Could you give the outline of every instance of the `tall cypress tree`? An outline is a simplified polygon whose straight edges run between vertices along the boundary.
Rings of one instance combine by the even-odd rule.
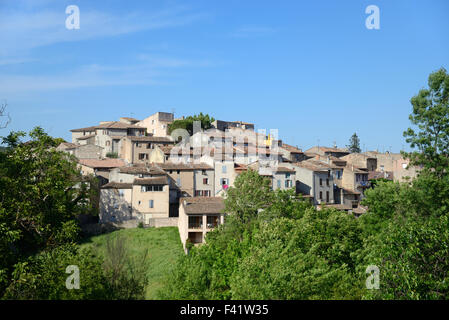
[[[349,145],[347,145],[348,148],[351,153],[360,153],[361,151],[360,144],[360,140],[355,132],[351,137],[349,143]]]

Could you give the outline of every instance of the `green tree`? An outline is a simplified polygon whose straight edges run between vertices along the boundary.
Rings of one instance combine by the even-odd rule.
[[[201,111],[199,115],[189,116],[184,119],[175,120],[170,124],[168,126],[168,133],[170,134],[176,129],[186,129],[191,136],[193,133],[193,125],[194,121],[200,121],[202,130],[206,130],[210,128],[211,128],[211,123],[215,121],[215,119],[207,114],[203,114]]]
[[[360,144],[360,140],[355,132],[351,137],[349,143],[349,145],[347,145],[348,148],[351,153],[360,153],[361,151]]]
[[[419,150],[403,154],[410,159],[413,165],[419,165],[428,170],[432,170],[439,176],[446,174],[449,166],[449,75],[445,69],[442,68],[430,74],[428,80],[428,88],[420,90],[411,100],[413,111],[409,118],[413,125],[417,127],[416,129],[409,128],[404,132],[404,136],[412,148],[416,148]]]
[[[58,141],[47,135],[41,128],[37,127],[29,133],[30,140],[26,142],[20,141],[26,134],[22,132],[13,132],[3,139],[6,149],[0,153],[0,226],[3,230],[0,234],[0,250],[2,257],[0,264],[0,277],[3,281],[0,287],[0,294],[6,285],[15,263],[46,248],[74,242],[78,239],[80,229],[76,220],[77,215],[83,213],[89,213],[92,207],[90,199],[92,195],[91,180],[82,176],[73,157],[55,150]]]
[[[101,266],[102,261],[90,251],[86,250],[79,250],[79,246],[71,244],[58,247],[43,251],[38,254],[16,264],[13,272],[11,281],[5,292],[3,299],[44,300],[55,300],[68,299],[72,300],[93,299],[108,299],[113,298],[113,292],[109,286],[109,282],[105,275]],[[80,274],[80,289],[74,289],[68,290],[66,287],[66,279],[71,275],[66,273],[66,268],[70,265],[74,265],[78,267]]]

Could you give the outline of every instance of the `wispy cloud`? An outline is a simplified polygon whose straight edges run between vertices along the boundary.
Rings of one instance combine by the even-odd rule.
[[[182,59],[141,54],[138,63],[123,65],[105,65],[95,64],[85,65],[71,70],[67,70],[63,73],[41,75],[23,74],[12,74],[0,73],[0,95],[7,95],[24,92],[72,89],[87,87],[116,86],[121,86],[142,85],[146,86],[157,85],[169,85],[172,74],[168,74],[166,70],[175,68],[200,67],[206,67],[214,65],[211,61],[194,61]]]
[[[260,37],[272,35],[278,31],[274,28],[270,27],[258,26],[247,26],[239,28],[230,34],[232,37],[241,38],[256,37]]]
[[[117,15],[105,12],[80,10],[80,30],[67,30],[65,26],[66,15],[64,11],[47,10],[36,12],[6,12],[0,13],[0,44],[0,56],[10,56],[34,48],[62,42],[78,41],[119,35],[148,30],[167,28],[181,26],[191,23],[206,16],[200,13],[189,13],[184,7],[175,7],[158,11],[151,14],[144,14],[137,12]]]

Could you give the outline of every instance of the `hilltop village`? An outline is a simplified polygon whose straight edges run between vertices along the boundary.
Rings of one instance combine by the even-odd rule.
[[[224,222],[224,200],[227,188],[232,187],[237,176],[249,168],[270,179],[272,190],[294,188],[296,194],[309,201],[319,209],[325,206],[332,207],[359,216],[368,209],[360,204],[366,189],[371,187],[371,180],[380,178],[397,181],[416,176],[416,168],[409,166],[409,162],[399,154],[370,151],[362,153],[352,153],[346,148],[315,146],[305,151],[284,142],[274,134],[255,131],[255,124],[239,121],[213,121],[209,130],[196,129],[190,137],[169,134],[169,125],[176,120],[173,113],[158,112],[142,120],[127,117],[123,117],[116,121],[105,121],[93,126],[71,130],[72,143],[63,142],[56,148],[77,157],[82,174],[97,176],[100,184],[99,207],[99,222],[129,228],[140,225],[157,227],[177,225],[184,248],[187,241],[196,244],[204,242],[206,233]]]

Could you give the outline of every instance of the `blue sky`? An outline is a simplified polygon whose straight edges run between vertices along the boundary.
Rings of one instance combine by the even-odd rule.
[[[143,118],[157,111],[175,111],[175,116],[206,112],[219,119],[253,122],[259,128],[278,129],[280,137],[286,142],[307,149],[315,144],[345,146],[353,132],[357,132],[365,149],[373,149],[398,151],[406,146],[402,133],[410,124],[408,118],[411,111],[410,98],[426,85],[429,73],[441,67],[449,68],[449,0],[360,1],[268,1],[264,0],[129,1],[0,0],[0,99],[6,99],[12,120],[7,129],[0,129],[0,135],[6,135],[9,130],[27,130],[39,124],[51,134],[70,140],[70,129],[93,125],[103,120],[117,120],[121,116]],[[380,30],[368,30],[365,26],[365,8],[372,3],[380,8]],[[80,30],[67,30],[65,26],[67,5],[77,5],[80,10]]]

